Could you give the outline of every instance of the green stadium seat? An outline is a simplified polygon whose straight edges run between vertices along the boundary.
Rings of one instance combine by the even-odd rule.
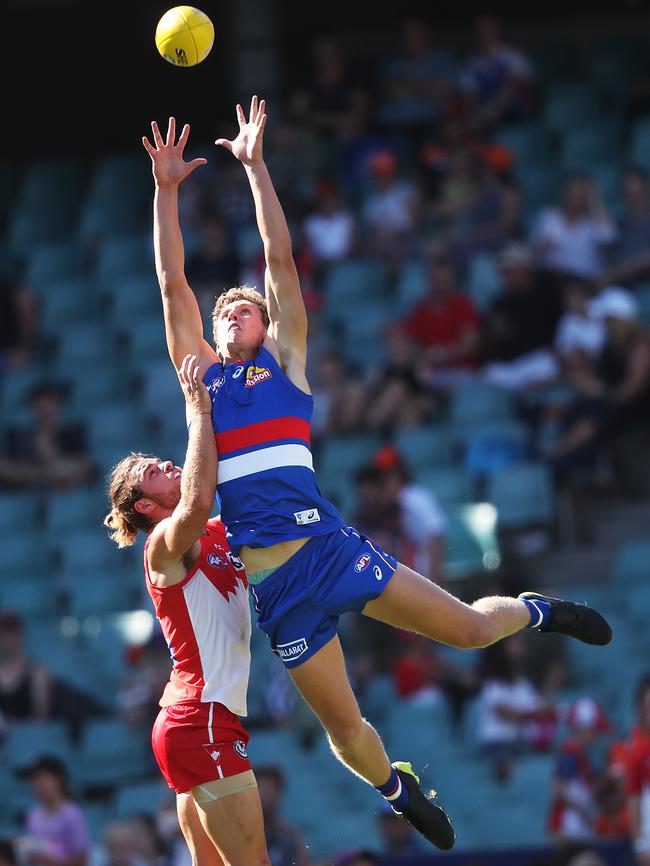
[[[99,251],[95,268],[95,275],[100,280],[113,283],[112,289],[115,295],[127,291],[127,286],[123,287],[121,278],[141,274],[155,277],[152,240],[150,234],[138,233],[132,236],[107,238],[103,243]],[[160,293],[156,285],[156,297]]]
[[[153,759],[148,731],[132,728],[118,719],[91,719],[85,724],[79,749],[79,769],[80,781],[85,789],[120,786],[129,781],[141,779],[154,774]]]
[[[76,365],[80,373],[86,373],[91,366],[112,363],[116,353],[116,342],[115,333],[103,322],[88,320],[79,322],[71,322],[62,333],[53,328],[47,330],[49,334],[57,339],[56,360],[55,364],[56,368],[61,370],[65,369],[69,370]]]
[[[96,299],[89,281],[82,278],[62,278],[42,283],[39,300],[41,318],[49,332],[64,333],[71,322],[82,323],[92,316],[96,310]]]
[[[85,575],[74,580],[74,575],[70,572],[68,577],[64,577],[62,581],[67,584],[67,598],[66,611],[69,615],[82,619],[89,616],[105,616],[132,609],[134,601],[134,587],[125,585],[124,581],[116,578],[116,574],[112,571],[101,571],[94,567],[91,578]],[[112,545],[110,541],[106,539],[105,544]]]
[[[4,577],[0,589],[0,608],[15,611],[25,620],[52,615],[52,600],[43,582],[28,575],[16,574],[12,577]],[[33,533],[29,533],[23,540],[25,544],[34,544]],[[0,535],[0,546],[4,549],[4,539]]]
[[[445,537],[445,572],[452,579],[462,579],[483,574],[488,569],[498,567],[500,560],[496,542],[491,536],[489,516],[479,524],[485,522],[486,526],[481,535],[476,528],[476,520],[473,516],[481,513],[476,509],[485,509],[485,503],[480,503],[475,506],[448,504],[446,508],[447,526]]]
[[[445,426],[424,425],[422,426],[398,430],[393,437],[395,445],[411,471],[417,475],[429,469],[442,467],[450,464],[454,459],[454,444],[450,429]]]
[[[479,253],[472,258],[469,268],[466,285],[466,292],[479,310],[483,311],[487,310],[491,303],[502,292],[502,281],[494,257],[487,254]]]
[[[51,369],[39,362],[35,362],[26,367],[9,370],[3,378],[0,390],[0,403],[3,421],[7,419],[11,412],[25,407],[28,393],[33,386],[51,378]]]
[[[99,525],[92,528],[80,527],[70,530],[59,538],[55,548],[57,567],[57,580],[63,585],[73,585],[80,582],[92,587],[96,570],[100,576],[104,576],[109,569],[114,569],[116,573],[124,572],[135,562],[132,550],[118,550],[109,537],[108,530]],[[120,581],[114,575],[114,581],[119,585]]]
[[[650,115],[644,115],[636,120],[629,136],[628,153],[627,152],[628,161],[640,165],[646,169],[650,169]]]
[[[150,362],[155,359],[166,361],[172,374],[173,369],[169,358],[166,341],[164,323],[161,309],[152,310],[149,306],[148,310],[142,309],[136,318],[127,318],[122,310],[122,321],[114,319],[115,327],[124,335],[125,343],[125,350],[128,356],[128,363],[132,369],[144,360]],[[160,306],[160,301],[155,300]]]
[[[54,720],[33,721],[25,720],[8,728],[4,751],[4,757],[9,767],[14,771],[26,764],[37,755],[46,752],[60,757],[65,763],[69,771],[73,771],[75,762],[75,751],[69,736],[65,721]]]
[[[503,146],[511,152],[516,164],[533,161],[543,163],[551,162],[553,142],[547,129],[538,121],[513,124],[503,124],[496,131],[494,135],[494,142]]]
[[[83,189],[86,177],[86,167],[80,160],[72,158],[57,158],[55,159],[41,159],[30,162],[24,171],[17,194],[17,202],[21,204],[33,204],[40,205],[54,203],[76,202],[81,194]]]
[[[344,320],[348,309],[357,303],[381,300],[386,290],[386,270],[379,261],[373,259],[357,258],[331,264],[324,279],[325,315],[328,324],[334,325]]]
[[[497,509],[499,529],[513,529],[534,526],[551,526],[555,518],[555,499],[552,475],[545,463],[524,462],[507,465],[488,476],[486,497]]]
[[[103,486],[62,492],[55,492],[49,495],[47,503],[46,522],[47,531],[51,535],[65,534],[71,530],[100,526],[107,509],[105,491]]]
[[[381,443],[380,437],[370,434],[358,434],[346,436],[330,436],[315,456],[316,475],[324,480],[329,477],[342,476],[352,479],[357,470],[371,461],[374,453]]]
[[[111,237],[126,237],[147,229],[147,221],[142,213],[128,201],[96,200],[91,199],[85,202],[82,206],[76,226],[76,236],[84,244]]]
[[[650,562],[650,541],[644,539],[627,541],[620,545],[615,555],[612,567],[612,578],[618,586],[638,587],[647,581]]]
[[[116,326],[137,325],[137,320],[144,318],[156,319],[163,334],[164,330],[161,299],[157,280],[152,266],[150,274],[144,274],[136,276],[122,275],[116,281],[108,295],[111,317],[113,322]]]
[[[153,201],[153,181],[148,159],[145,153],[134,152],[132,153],[118,153],[102,156],[97,159],[91,169],[88,185],[88,195],[91,199],[104,200],[111,199],[117,201],[128,199],[144,202]]]
[[[63,379],[71,382],[70,407],[71,412],[81,414],[92,413],[96,408],[100,408],[107,404],[113,404],[130,396],[129,383],[126,367],[118,363],[113,363],[109,366],[98,364],[91,366],[80,375],[77,367],[59,364],[58,368]]]
[[[43,285],[48,286],[54,281],[78,278],[83,275],[85,263],[82,252],[77,244],[68,240],[56,242],[40,244],[29,251],[26,269],[26,283],[36,291]]]
[[[455,431],[484,422],[509,419],[513,417],[513,404],[511,394],[505,389],[479,382],[472,382],[460,385],[451,393],[449,410],[450,422]]]
[[[427,267],[426,262],[415,260],[409,261],[403,265],[399,275],[397,288],[399,308],[405,313],[415,304],[421,300],[426,296],[428,289],[428,280]]]
[[[106,446],[111,446],[123,444],[127,452],[131,450],[130,443],[141,440],[143,432],[143,419],[141,413],[133,406],[120,401],[95,407],[86,420],[88,427],[91,446],[94,452],[99,452]]]
[[[63,211],[42,207],[30,205],[32,204],[13,208],[9,214],[7,230],[7,237],[10,249],[22,255],[27,255],[30,249],[38,244],[49,242],[61,241],[66,238],[71,224],[68,214]]]
[[[52,564],[49,551],[44,544],[38,543],[34,527],[26,526],[18,535],[18,530],[14,530],[10,536],[3,536],[2,543],[2,553],[0,557],[0,585],[6,585],[9,581],[43,577],[51,573]]]
[[[428,468],[416,473],[416,481],[430,489],[443,508],[452,505],[463,504],[474,501],[476,497],[472,478],[468,472],[460,467],[445,467],[440,466]]]
[[[114,796],[114,814],[117,819],[127,819],[143,812],[155,816],[162,805],[168,803],[170,799],[170,790],[161,777],[149,781],[127,784],[119,787]]]
[[[590,121],[599,115],[601,108],[598,97],[593,88],[588,82],[579,80],[568,80],[554,83],[547,89],[542,109],[542,119],[547,129],[553,133],[562,134],[579,127],[584,123]]]
[[[0,496],[0,537],[11,533],[15,530],[21,530],[34,525],[38,518],[40,511],[40,503],[36,493],[28,492],[1,491]]]
[[[565,170],[580,169],[593,162],[611,163],[614,167],[618,168],[619,156],[623,138],[621,126],[614,117],[592,121],[585,125],[568,131],[561,141],[562,160]]]

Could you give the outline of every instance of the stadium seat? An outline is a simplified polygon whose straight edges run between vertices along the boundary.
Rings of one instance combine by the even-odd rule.
[[[641,166],[646,169],[650,169],[650,115],[645,115],[640,117],[635,121],[629,137],[628,154],[628,161]]]
[[[151,310],[151,302],[149,298],[148,309],[142,308],[139,314],[133,313],[129,320],[125,315],[121,322],[117,318],[113,319],[116,328],[123,334],[125,342],[125,350],[128,356],[128,362],[130,369],[136,368],[138,364],[145,360],[149,363],[154,360],[166,361],[169,366],[170,372],[173,372],[167,349],[164,324],[161,309]]]
[[[88,280],[81,278],[63,278],[41,283],[39,295],[40,315],[50,333],[64,334],[71,322],[78,323],[87,321],[95,312],[96,297],[94,296],[92,284]]]
[[[95,408],[99,408],[130,396],[130,385],[126,365],[112,362],[110,366],[103,364],[94,365],[80,375],[78,367],[59,364],[58,369],[63,379],[71,382],[70,409],[72,413],[87,414],[94,412]]]
[[[20,207],[14,207],[9,214],[7,230],[7,238],[10,249],[21,255],[27,255],[29,250],[35,245],[49,242],[62,241],[66,239],[70,226],[69,215],[49,208],[42,208],[29,205]]]
[[[382,298],[386,290],[385,270],[377,260],[361,258],[357,258],[331,264],[324,279],[325,317],[328,325],[334,326],[343,321],[349,308],[361,302],[371,300],[375,301]]]
[[[545,464],[531,462],[506,465],[488,476],[486,497],[497,509],[499,529],[512,529],[533,526],[551,526],[555,518],[555,501],[553,480],[549,469]]]
[[[11,725],[7,732],[3,756],[12,770],[18,769],[26,764],[39,753],[46,752],[56,755],[64,761],[69,770],[73,771],[75,760],[75,751],[69,736],[66,723],[60,720],[53,719],[40,721],[23,720],[20,724]]]
[[[58,580],[69,585],[81,582],[91,586],[95,570],[102,578],[109,569],[115,569],[114,580],[119,587],[120,579],[116,575],[128,569],[133,563],[133,555],[131,550],[119,551],[109,538],[108,531],[100,525],[91,528],[79,527],[69,531],[59,537],[55,547]]]
[[[540,123],[535,121],[501,125],[494,134],[494,142],[504,146],[512,153],[516,165],[522,162],[533,162],[548,163],[552,158],[553,142],[548,130]]]
[[[52,158],[35,160],[29,162],[21,179],[16,198],[17,204],[25,204],[46,205],[77,200],[82,192],[86,177],[86,167],[81,160],[73,158]]]
[[[547,89],[542,110],[542,116],[544,124],[551,132],[561,134],[579,127],[586,121],[590,121],[598,116],[601,109],[598,97],[591,85],[585,81],[575,80],[569,80],[554,83]]]
[[[42,285],[48,285],[55,281],[78,278],[83,275],[85,261],[77,244],[68,240],[63,241],[40,244],[31,249],[28,254],[26,269],[26,281],[29,286],[38,291]]]
[[[128,784],[121,786],[117,789],[114,799],[114,814],[117,819],[126,819],[143,812],[156,816],[162,804],[167,803],[170,797],[170,792],[163,779],[159,777],[150,781]]]
[[[476,520],[471,518],[480,512],[475,509],[484,509],[485,503],[480,503],[474,506],[450,504],[446,506],[447,526],[445,537],[446,552],[445,557],[445,573],[452,579],[461,579],[482,574],[488,569],[498,567],[500,560],[496,542],[490,536],[489,520],[478,521],[487,525],[482,534],[477,531]]]
[[[117,238],[130,236],[139,231],[146,230],[147,222],[143,214],[130,201],[95,200],[91,199],[83,203],[75,228],[77,238],[84,244],[111,237]]]
[[[31,527],[35,524],[40,512],[38,495],[33,492],[3,491],[0,497],[0,537],[4,537],[16,530],[20,530]]]
[[[91,446],[94,452],[99,452],[106,446],[123,445],[127,452],[131,449],[131,443],[143,439],[143,420],[141,414],[135,407],[120,401],[116,402],[95,407],[86,419]]]
[[[80,373],[87,374],[90,366],[110,363],[114,357],[116,350],[115,334],[107,324],[89,320],[80,322],[70,323],[63,332],[53,328],[48,330],[49,334],[57,339],[56,364],[60,369],[69,369],[76,365]]]
[[[315,460],[317,476],[325,478],[338,475],[345,476],[352,479],[356,470],[367,464],[372,458],[381,441],[379,437],[371,434],[359,434],[347,436],[330,436],[318,453]]]
[[[2,420],[6,423],[10,413],[17,410],[24,409],[29,391],[33,386],[51,378],[51,369],[42,362],[34,362],[28,366],[11,370],[3,377],[0,392],[0,406],[2,410]]]
[[[615,554],[612,569],[612,577],[617,586],[625,586],[634,587],[642,585],[647,580],[650,561],[650,541],[642,539],[635,541],[627,541],[620,545]]]
[[[4,576],[0,588],[0,609],[14,610],[25,620],[52,615],[52,599],[44,581],[34,579],[33,575],[28,573],[20,578],[16,575]],[[33,544],[34,539],[31,533],[23,539],[25,544]],[[0,535],[0,543],[4,548],[4,540]]]
[[[443,507],[471,502],[475,500],[475,491],[473,481],[468,472],[461,467],[439,466],[437,467],[430,467],[417,472],[415,476],[417,481],[430,489]]]
[[[46,523],[48,533],[52,536],[85,527],[90,528],[100,526],[105,513],[106,507],[105,492],[103,488],[91,488],[51,493],[47,500]]]
[[[85,789],[96,787],[113,786],[152,775],[154,771],[153,761],[148,731],[129,727],[119,719],[90,719],[85,724],[79,749],[80,781]]]
[[[513,416],[512,395],[504,389],[478,382],[472,382],[460,385],[451,393],[449,412],[451,425],[456,430],[483,422],[507,419]]]
[[[458,429],[457,437],[463,448],[462,465],[476,480],[483,479],[500,468],[511,463],[525,461],[531,458],[533,452],[531,434],[525,425],[515,419],[507,419],[499,421],[490,421]]]
[[[114,293],[118,295],[122,290],[120,277],[142,274],[155,278],[152,240],[150,235],[138,233],[132,236],[107,238],[103,243],[99,251],[95,268],[95,276],[102,281],[115,281]],[[155,298],[159,292],[156,284]]]
[[[567,170],[580,169],[595,161],[608,162],[614,166],[618,166],[618,157],[622,142],[622,128],[615,118],[604,118],[593,121],[574,129],[569,130],[562,139],[561,144],[563,166]]]
[[[109,200],[120,201],[126,199],[142,203],[153,199],[153,183],[147,155],[143,152],[109,154],[99,157],[91,168],[87,193],[89,198],[95,200]]]
[[[394,436],[394,443],[403,458],[412,472],[418,474],[429,469],[448,465],[454,460],[454,446],[451,432],[446,426],[425,425],[417,427],[398,430]]]
[[[485,311],[502,290],[502,281],[494,257],[487,254],[479,253],[472,258],[469,266],[466,284],[466,292],[480,311]]]
[[[427,294],[428,286],[427,264],[422,261],[414,260],[408,262],[403,265],[399,275],[397,291],[398,295],[398,302],[400,310],[405,313],[409,311],[411,307],[423,298]]]
[[[45,544],[37,542],[34,526],[26,526],[19,532],[16,528],[10,536],[3,535],[2,546],[2,553],[0,557],[0,586],[19,577],[26,579],[30,577],[39,578],[47,575],[51,572],[52,564],[50,552]]]
[[[645,323],[646,327],[650,328],[650,284],[646,283],[635,288],[634,292],[639,306],[639,313],[641,320]]]
[[[95,567],[90,575],[79,575],[75,581],[73,572],[68,572],[69,577],[64,577],[63,581],[67,584],[66,589],[67,600],[66,611],[69,615],[82,619],[88,616],[104,616],[131,609],[133,602],[132,591],[133,585],[126,586],[124,581],[111,571],[102,571]],[[106,538],[105,545],[113,544]]]
[[[132,276],[127,274],[121,275],[116,279],[107,294],[110,306],[110,312],[113,323],[117,326],[131,325],[136,326],[141,318],[156,318],[163,334],[163,324],[162,307],[159,288],[155,273],[152,264],[150,272]]]

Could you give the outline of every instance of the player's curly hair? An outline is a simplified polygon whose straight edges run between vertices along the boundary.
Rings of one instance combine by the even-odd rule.
[[[110,538],[121,548],[129,547],[135,543],[138,530],[148,531],[151,526],[150,519],[135,509],[135,503],[142,497],[143,493],[134,479],[133,470],[143,459],[158,459],[150,455],[137,452],[133,452],[118,463],[112,470],[109,481],[108,496],[111,506],[111,510],[106,516],[103,522],[111,531]]]
[[[213,338],[216,346],[217,338],[217,326],[219,318],[223,309],[230,304],[237,301],[244,300],[251,302],[258,306],[261,312],[263,323],[267,329],[269,325],[269,316],[266,301],[263,295],[253,287],[243,285],[231,288],[226,291],[217,298],[212,312],[213,334]]]

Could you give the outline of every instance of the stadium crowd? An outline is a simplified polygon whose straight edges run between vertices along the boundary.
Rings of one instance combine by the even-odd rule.
[[[295,256],[310,317],[310,378],[314,392],[313,444],[316,456],[338,437],[377,433],[382,443],[356,471],[353,522],[403,561],[448,585],[445,563],[447,516],[435,490],[414,478],[407,455],[396,444],[402,431],[434,426],[448,414],[456,389],[473,381],[503,389],[512,397],[524,441],[500,430],[454,455],[481,481],[495,465],[525,457],[546,463],[559,490],[642,498],[648,495],[647,460],[639,462],[650,431],[650,338],[643,292],[650,282],[650,181],[645,168],[626,160],[617,164],[618,184],[606,197],[589,165],[569,165],[541,201],[523,182],[518,151],[504,134],[543,117],[545,81],[525,47],[508,44],[498,20],[484,15],[475,22],[475,48],[461,58],[436,41],[425,20],[406,20],[393,53],[372,71],[357,68],[338,40],[319,37],[312,45],[310,74],[292,86],[268,125],[268,164],[291,225]],[[588,693],[566,706],[559,697],[569,675],[561,651],[540,659],[521,636],[478,653],[475,667],[459,666],[427,642],[351,615],[342,628],[351,649],[353,683],[362,701],[378,676],[388,677],[398,701],[444,703],[461,738],[468,706],[477,701],[476,747],[496,785],[506,785],[521,754],[548,754],[555,764],[548,831],[557,848],[553,866],[600,866],[593,840],[619,839],[634,848],[636,866],[650,865],[650,824],[639,804],[650,792],[650,679],[639,680],[636,698],[637,724],[632,730],[618,731]],[[162,789],[159,809],[107,823],[99,845],[92,846],[83,803],[72,796],[65,767],[43,747],[41,759],[21,769],[36,803],[24,811],[24,834],[2,842],[0,866],[185,866],[189,862],[170,800]],[[168,670],[167,648],[158,636],[128,658],[129,673],[109,708],[59,682],[23,649],[21,617],[6,609],[0,619],[0,731],[28,720],[64,718],[75,736],[83,719],[116,713],[135,729],[149,731]],[[192,176],[183,189],[182,216],[188,236],[187,276],[207,317],[219,292],[234,284],[262,285],[263,258],[256,237],[253,206],[244,173],[225,160]],[[31,490],[43,497],[96,484],[101,474],[83,419],[68,420],[66,383],[47,380],[29,390],[23,421],[2,426],[0,485],[6,491]],[[50,346],[37,296],[20,271],[0,283],[0,373],[4,386],[16,372],[49,357]],[[257,767],[272,866],[316,866],[300,833],[280,816],[284,778],[279,766]],[[250,718],[250,728],[294,727],[308,752],[317,731],[299,703],[271,678],[263,709]],[[385,849],[349,851],[328,862],[340,866],[372,866],[417,847],[408,825],[383,812],[377,819]],[[334,265],[362,261],[378,279],[366,297],[331,293]],[[632,124],[639,109],[630,96],[625,121]],[[603,741],[602,760],[594,763],[590,747]],[[510,588],[499,572],[490,577],[498,589]],[[372,318],[371,340],[366,340],[366,317]],[[373,299],[382,315],[372,319]]]

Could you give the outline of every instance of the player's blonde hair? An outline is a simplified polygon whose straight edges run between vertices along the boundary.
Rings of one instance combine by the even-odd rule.
[[[158,459],[139,452],[132,452],[115,466],[110,474],[108,496],[112,507],[102,523],[111,530],[110,537],[120,548],[129,547],[135,543],[138,530],[147,531],[151,526],[150,519],[135,509],[135,503],[144,495],[135,478],[133,472],[134,468],[144,459]]]
[[[261,312],[262,318],[265,328],[269,327],[269,316],[265,298],[253,287],[244,285],[235,287],[229,289],[219,296],[216,301],[212,312],[213,334],[215,345],[217,344],[217,327],[219,318],[223,309],[230,304],[242,300],[248,301],[258,306]]]

